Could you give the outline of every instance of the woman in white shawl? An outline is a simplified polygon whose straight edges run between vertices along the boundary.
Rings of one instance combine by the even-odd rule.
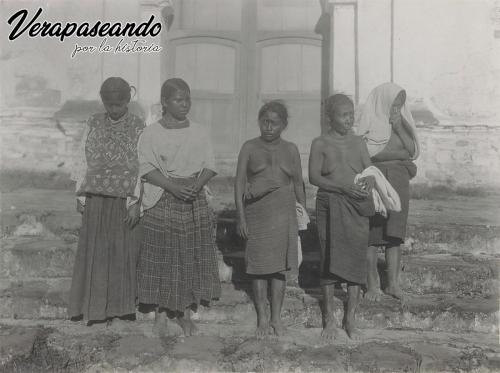
[[[419,144],[414,121],[406,101],[406,93],[404,89],[394,83],[385,83],[372,90],[362,110],[358,127],[358,134],[364,136],[373,165],[379,168],[389,182],[397,192],[401,200],[401,212],[391,211],[386,218],[377,214],[370,221],[370,232],[368,254],[368,273],[366,298],[373,301],[379,301],[381,293],[380,282],[377,270],[377,252],[379,247],[385,247],[388,278],[388,285],[384,291],[387,294],[403,300],[404,294],[399,285],[399,278],[401,255],[400,245],[404,242],[405,237],[409,205],[409,180],[416,175],[416,167],[413,161],[419,156]]]

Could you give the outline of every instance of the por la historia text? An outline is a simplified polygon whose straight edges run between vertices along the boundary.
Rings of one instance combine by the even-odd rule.
[[[62,42],[67,37],[75,36],[80,37],[153,37],[158,35],[161,31],[162,26],[161,22],[154,22],[154,15],[152,15],[147,22],[143,22],[137,25],[134,21],[123,24],[119,22],[114,23],[97,21],[92,26],[87,22],[80,23],[72,22],[67,22],[63,24],[59,22],[52,23],[47,21],[39,22],[34,22],[39,18],[43,11],[40,7],[35,15],[28,22],[27,19],[29,13],[27,9],[21,9],[11,16],[8,20],[9,25],[14,24],[9,36],[9,40],[12,41],[27,32],[30,37],[57,37]]]
[[[123,38],[119,40],[117,44],[113,47],[107,43],[107,38],[104,38],[98,48],[92,45],[83,45],[75,44],[75,48],[71,54],[71,59],[78,55],[76,54],[83,53],[93,53],[97,51],[99,53],[143,53],[160,52],[162,49],[162,47],[153,43],[149,45],[146,45],[146,41],[137,39],[133,40],[129,42],[125,42]]]

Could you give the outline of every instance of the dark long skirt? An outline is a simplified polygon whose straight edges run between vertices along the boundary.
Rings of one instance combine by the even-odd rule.
[[[416,167],[414,163],[410,161],[389,161],[373,163],[378,168],[379,168],[389,182],[399,195],[401,202],[401,212],[388,211],[387,219],[378,214],[374,216],[370,219],[370,227],[369,244],[373,246],[394,245],[399,245],[404,243],[406,233],[409,208],[409,181],[416,175]]]
[[[140,229],[139,225],[130,230],[123,220],[127,217],[126,199],[93,195],[89,195],[86,199],[74,269],[70,295],[68,312],[70,317],[77,317],[82,315],[87,320],[104,320],[110,317],[127,315],[135,313],[136,289],[135,275],[138,249],[140,242]]]
[[[319,191],[316,201],[317,224],[320,243],[321,265],[320,281],[322,285],[330,284],[338,280],[353,283],[362,284],[366,283],[367,267],[367,255],[369,228],[369,216],[375,213],[373,201],[370,197],[363,201],[357,201],[341,194]]]
[[[291,185],[287,185],[269,193],[257,200],[246,204],[245,211],[248,233],[245,256],[246,262],[246,273],[256,275],[262,275],[288,271],[291,275],[297,272],[298,258],[297,248],[298,236],[298,230],[295,203],[296,199]]]
[[[152,304],[173,311],[184,312],[188,307],[219,298],[221,290],[218,272],[218,265],[216,255],[216,248],[212,232],[212,224],[205,195],[201,193],[194,202],[184,202],[165,192],[158,203],[151,209],[146,210],[142,220],[143,230],[143,240],[137,269],[138,289],[138,302],[145,304]]]

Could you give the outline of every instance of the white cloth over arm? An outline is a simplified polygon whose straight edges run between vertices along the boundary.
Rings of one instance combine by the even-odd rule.
[[[300,203],[296,202],[296,210],[298,226],[298,231],[307,230],[308,224],[310,223],[310,219],[308,214],[306,210]],[[301,238],[302,237],[298,236],[298,266],[299,264],[299,267],[303,260],[302,247],[301,242]]]
[[[362,174],[357,174],[354,181],[356,184],[362,178],[368,176],[373,176],[375,179],[375,185],[372,191],[373,198],[375,206],[375,211],[386,217],[387,215],[387,210],[399,212],[401,211],[401,202],[398,194],[380,170],[376,166],[371,166],[363,170]]]

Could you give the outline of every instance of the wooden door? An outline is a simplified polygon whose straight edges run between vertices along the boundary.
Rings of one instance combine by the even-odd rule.
[[[304,155],[308,153],[312,139],[320,133],[320,105],[321,43],[320,38],[313,30],[321,11],[319,1],[315,0],[179,0],[174,2],[175,12],[175,21],[169,33],[169,42],[167,46],[167,77],[177,76],[185,79],[191,87],[193,103],[191,117],[200,123],[210,125],[217,158],[235,158],[243,142],[258,135],[257,112],[263,102],[273,99],[284,100],[289,110],[290,118],[284,137],[296,143]]]

